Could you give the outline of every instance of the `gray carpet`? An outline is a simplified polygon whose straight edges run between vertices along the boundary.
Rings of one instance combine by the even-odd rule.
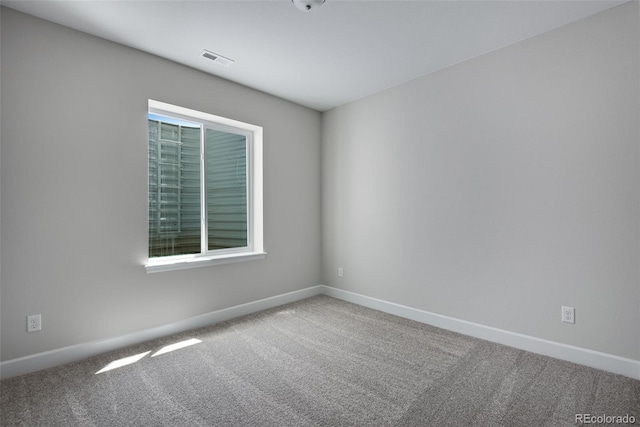
[[[446,331],[323,296],[319,296],[227,322],[138,345],[71,364],[3,381],[1,385],[0,424],[6,426],[412,426],[575,426],[575,414],[634,416],[640,426],[640,381],[533,354]],[[150,352],[133,364],[95,374],[115,360]],[[200,343],[151,357],[163,347],[196,338]]]

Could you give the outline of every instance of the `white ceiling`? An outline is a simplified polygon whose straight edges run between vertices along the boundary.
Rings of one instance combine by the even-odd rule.
[[[301,13],[289,0],[235,1],[206,0],[194,1],[177,0],[149,1],[58,0],[34,1],[1,0],[2,5],[88,33],[151,53],[286,99],[322,111],[356,100],[393,86],[592,15],[626,1],[559,1],[553,0],[531,1],[428,1],[424,0],[402,1],[329,0],[315,12]],[[237,61],[229,67],[218,65],[200,56],[204,48]]]

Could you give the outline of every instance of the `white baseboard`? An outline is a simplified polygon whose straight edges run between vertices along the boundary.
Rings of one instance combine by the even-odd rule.
[[[256,312],[321,294],[323,289],[320,285],[307,288],[219,310],[190,318],[174,323],[150,329],[112,338],[84,343],[9,360],[0,363],[0,380],[37,371],[86,358],[121,348],[127,346],[209,325]]]
[[[640,380],[640,361],[621,357],[605,353],[516,333],[450,317],[378,299],[323,285],[322,294],[388,313],[459,333],[543,355],[618,374]]]
[[[79,344],[10,360],[0,363],[0,380],[29,373],[97,355],[127,346],[209,325],[303,299],[322,294],[398,316],[463,334],[543,355],[587,366],[640,380],[640,361],[516,333],[446,316],[323,285],[319,285],[215,311],[167,325],[108,339]]]

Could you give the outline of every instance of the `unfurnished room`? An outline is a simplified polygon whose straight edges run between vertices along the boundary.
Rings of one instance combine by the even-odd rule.
[[[30,1],[0,0],[0,425],[9,427],[202,426],[506,426],[640,425],[640,1],[486,0],[166,0],[162,1],[66,0]]]

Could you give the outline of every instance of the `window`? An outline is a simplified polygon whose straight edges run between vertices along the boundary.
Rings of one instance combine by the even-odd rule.
[[[264,257],[262,237],[262,128],[257,126],[155,101],[149,99],[148,130],[148,163],[149,194],[148,201],[149,229],[148,272],[162,271],[255,259]]]

